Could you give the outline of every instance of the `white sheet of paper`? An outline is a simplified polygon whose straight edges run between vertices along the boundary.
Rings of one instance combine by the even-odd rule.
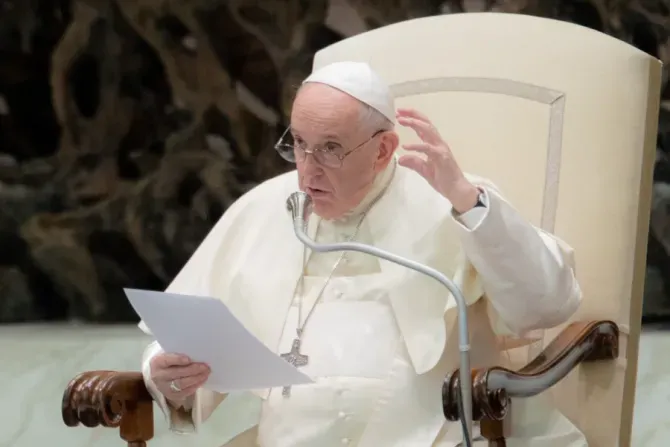
[[[211,374],[204,387],[208,389],[224,393],[234,391],[266,388],[313,383],[312,379],[307,376],[270,350],[243,326],[234,316],[223,302],[215,298],[133,289],[124,289],[125,293],[134,309],[147,326],[165,352],[181,353],[186,355],[196,362],[204,362],[210,366]]]

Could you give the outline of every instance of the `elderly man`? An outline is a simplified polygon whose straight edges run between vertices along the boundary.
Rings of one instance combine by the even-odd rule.
[[[317,70],[305,80],[294,100],[290,126],[276,146],[281,156],[296,163],[297,170],[265,182],[239,199],[222,217],[168,289],[172,292],[214,296],[223,300],[252,333],[280,355],[293,351],[301,360],[301,369],[315,380],[313,384],[252,392],[263,400],[259,424],[236,437],[227,446],[294,447],[348,445],[377,447],[404,446],[456,446],[463,437],[458,424],[446,423],[441,412],[441,381],[446,373],[458,367],[455,302],[440,284],[416,273],[361,253],[310,253],[296,238],[284,205],[288,195],[299,189],[312,196],[314,212],[307,223],[310,236],[320,242],[351,240],[369,243],[434,267],[455,279],[469,302],[473,367],[499,363],[498,335],[505,331],[520,335],[534,329],[551,327],[566,321],[580,303],[581,293],[575,277],[570,246],[526,222],[487,180],[463,174],[446,143],[427,117],[413,109],[397,109],[386,84],[365,63],[341,62]],[[168,418],[173,431],[194,432],[226,396],[202,388],[209,375],[208,365],[194,363],[181,353],[164,353],[155,341],[145,350],[143,372],[148,388]],[[517,405],[510,445],[574,446],[587,444],[580,432],[558,413],[533,402]],[[421,143],[401,145],[408,153],[398,158],[399,137],[394,130],[394,121],[415,131]]]

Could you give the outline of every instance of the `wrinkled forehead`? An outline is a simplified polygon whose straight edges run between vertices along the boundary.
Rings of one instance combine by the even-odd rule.
[[[327,85],[315,83],[308,83],[301,86],[297,93],[292,106],[291,115],[291,129],[300,133],[328,133],[344,136],[354,134],[360,129],[362,117],[363,106],[360,101],[341,91]]]

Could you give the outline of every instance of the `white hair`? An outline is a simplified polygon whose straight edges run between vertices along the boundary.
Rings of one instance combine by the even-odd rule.
[[[394,123],[392,122],[380,112],[374,108],[364,103],[361,103],[361,107],[360,122],[363,127],[370,130],[370,132],[376,132],[382,130],[386,131],[394,129]]]

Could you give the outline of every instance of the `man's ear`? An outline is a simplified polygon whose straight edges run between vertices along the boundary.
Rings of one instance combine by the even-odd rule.
[[[380,141],[377,159],[375,163],[376,172],[380,172],[387,167],[399,145],[399,136],[394,130],[390,130],[383,133],[379,136]]]

